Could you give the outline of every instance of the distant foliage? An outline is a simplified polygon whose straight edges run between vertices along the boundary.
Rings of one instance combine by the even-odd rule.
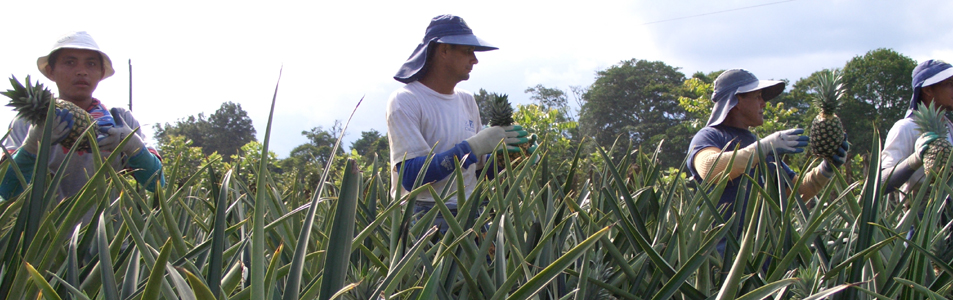
[[[238,152],[239,148],[248,143],[256,140],[255,136],[256,132],[251,119],[238,103],[224,102],[217,111],[206,118],[203,113],[178,120],[175,124],[160,124],[155,126],[156,137],[160,144],[170,143],[172,136],[181,136],[190,141],[193,146],[201,148],[204,154],[209,155],[216,152],[228,160]]]

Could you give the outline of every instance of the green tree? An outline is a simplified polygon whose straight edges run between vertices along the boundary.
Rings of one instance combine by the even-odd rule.
[[[292,150],[292,156],[299,155],[305,155],[312,158],[309,160],[323,167],[331,157],[332,150],[343,125],[340,120],[335,120],[333,126],[326,130],[321,126],[315,127],[308,131],[302,131],[302,135],[308,138],[309,143],[299,146]],[[344,151],[338,151],[339,154]]]
[[[684,94],[682,87],[685,77],[676,67],[668,66],[662,62],[631,59],[597,73],[597,79],[584,94],[579,121],[582,134],[593,137],[600,146],[609,147],[618,137],[647,149],[656,147],[648,143],[673,138],[668,133],[669,129],[676,126],[686,118],[685,110],[678,105],[678,97]],[[674,143],[666,142],[663,146],[662,163],[667,166],[676,166],[683,160],[687,142]]]
[[[847,99],[838,113],[842,120],[853,144],[861,147],[854,147],[853,151],[866,157],[869,153],[874,129],[880,132],[883,137],[894,123],[902,118],[912,93],[910,84],[912,80],[912,71],[916,66],[916,61],[910,58],[889,49],[877,49],[868,52],[862,56],[856,56],[846,63],[843,69],[843,78]]]
[[[216,112],[210,115],[208,121],[210,130],[207,142],[203,147],[207,153],[217,152],[224,157],[229,157],[238,153],[239,149],[249,143],[256,140],[255,136],[256,132],[251,119],[238,103],[228,102],[224,102]]]
[[[371,130],[362,132],[360,138],[351,143],[350,150],[361,156],[370,157],[370,154],[375,153],[377,154],[379,160],[389,161],[389,145],[387,136],[372,128]]]
[[[154,127],[160,145],[171,142],[171,136],[181,136],[191,141],[193,147],[200,147],[206,156],[216,152],[229,161],[233,155],[237,154],[240,148],[250,142],[255,141],[256,131],[250,118],[238,103],[224,102],[217,111],[206,118],[203,113],[178,120],[174,125],[168,123]]]
[[[489,102],[491,99],[491,93],[487,92],[485,89],[481,88],[478,92],[474,94],[475,101],[479,109],[481,120],[482,125],[488,125],[489,121],[486,117],[488,114]]]
[[[561,110],[568,110],[568,100],[564,91],[554,88],[547,88],[540,84],[528,88],[523,92],[531,94],[530,99],[534,101],[538,105],[542,111],[548,111],[552,109]]]

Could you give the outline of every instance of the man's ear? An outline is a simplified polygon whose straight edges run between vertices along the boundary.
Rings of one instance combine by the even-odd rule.
[[[933,87],[935,86],[925,86],[927,87],[922,87],[920,92],[921,94],[921,101],[924,100],[932,100],[934,97],[934,92]]]
[[[446,55],[450,50],[450,46],[452,46],[448,44],[444,44],[440,43],[442,44],[437,44],[437,46],[435,49],[435,54],[440,55]]]
[[[52,71],[53,69],[51,64],[47,64],[44,69],[46,74],[50,74],[51,75],[47,76],[49,78],[47,79],[53,80],[52,75]]]

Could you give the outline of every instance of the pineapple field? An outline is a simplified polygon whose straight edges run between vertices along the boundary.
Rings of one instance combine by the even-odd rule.
[[[800,184],[777,174],[764,174],[765,185],[753,185],[748,206],[736,205],[731,212],[715,205],[726,184],[701,185],[684,176],[684,170],[663,170],[657,160],[661,150],[620,142],[606,148],[584,141],[593,151],[585,155],[582,146],[574,147],[570,160],[555,159],[550,155],[566,146],[559,137],[542,131],[533,163],[512,164],[508,156],[502,156],[506,168],[492,180],[481,180],[472,195],[466,197],[460,173],[450,176],[453,183],[440,191],[420,182],[409,194],[391,195],[388,165],[378,156],[328,163],[317,186],[303,184],[306,173],[280,177],[269,169],[270,118],[263,142],[248,148],[229,165],[214,156],[200,159],[183,143],[164,152],[168,185],[151,194],[137,187],[128,175],[103,163],[80,194],[59,201],[54,193],[60,178],[39,171],[21,195],[0,203],[0,298],[13,299],[760,299],[938,299],[953,296],[953,250],[949,236],[951,216],[945,200],[952,193],[950,173],[930,173],[928,179],[941,184],[923,185],[907,208],[882,191],[880,168],[870,168],[860,180],[849,181],[838,172],[811,207],[784,190]],[[449,216],[448,200],[457,200],[460,213],[448,219],[449,231],[442,235],[430,224],[438,211]],[[437,201],[434,209],[423,215],[412,215],[416,194],[431,193]],[[22,177],[9,159],[0,163],[1,175]],[[880,143],[866,145],[873,153],[868,164],[878,165]],[[802,170],[820,162],[815,158],[800,166]],[[38,160],[37,170],[46,169],[45,160]],[[715,250],[723,241],[724,252]]]

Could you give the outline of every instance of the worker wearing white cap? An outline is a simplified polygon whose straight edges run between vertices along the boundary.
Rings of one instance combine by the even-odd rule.
[[[97,122],[101,131],[98,140],[100,150],[107,154],[116,150],[122,151],[122,155],[111,164],[117,169],[128,168],[133,170],[133,177],[147,189],[151,191],[158,185],[164,185],[165,181],[162,172],[162,166],[157,150],[145,142],[145,135],[140,131],[133,133],[133,129],[138,128],[139,124],[130,111],[121,107],[108,108],[99,100],[92,96],[99,82],[115,73],[111,60],[86,31],[78,31],[64,35],[55,42],[51,50],[37,59],[37,67],[44,76],[56,83],[58,92],[56,96],[86,110]],[[31,180],[42,131],[41,126],[33,126],[27,120],[17,118],[10,123],[10,136],[2,142],[26,178]],[[69,197],[80,191],[90,176],[97,170],[92,153],[78,151],[69,160],[63,170],[65,174],[57,189],[61,198]],[[54,151],[50,151],[49,163],[50,171],[54,172],[66,161],[68,150],[57,142],[70,130],[71,118],[57,116],[52,130]],[[23,190],[16,176],[5,176],[0,184],[0,196],[7,200]],[[115,149],[120,141],[131,134],[129,141],[120,149]]]

